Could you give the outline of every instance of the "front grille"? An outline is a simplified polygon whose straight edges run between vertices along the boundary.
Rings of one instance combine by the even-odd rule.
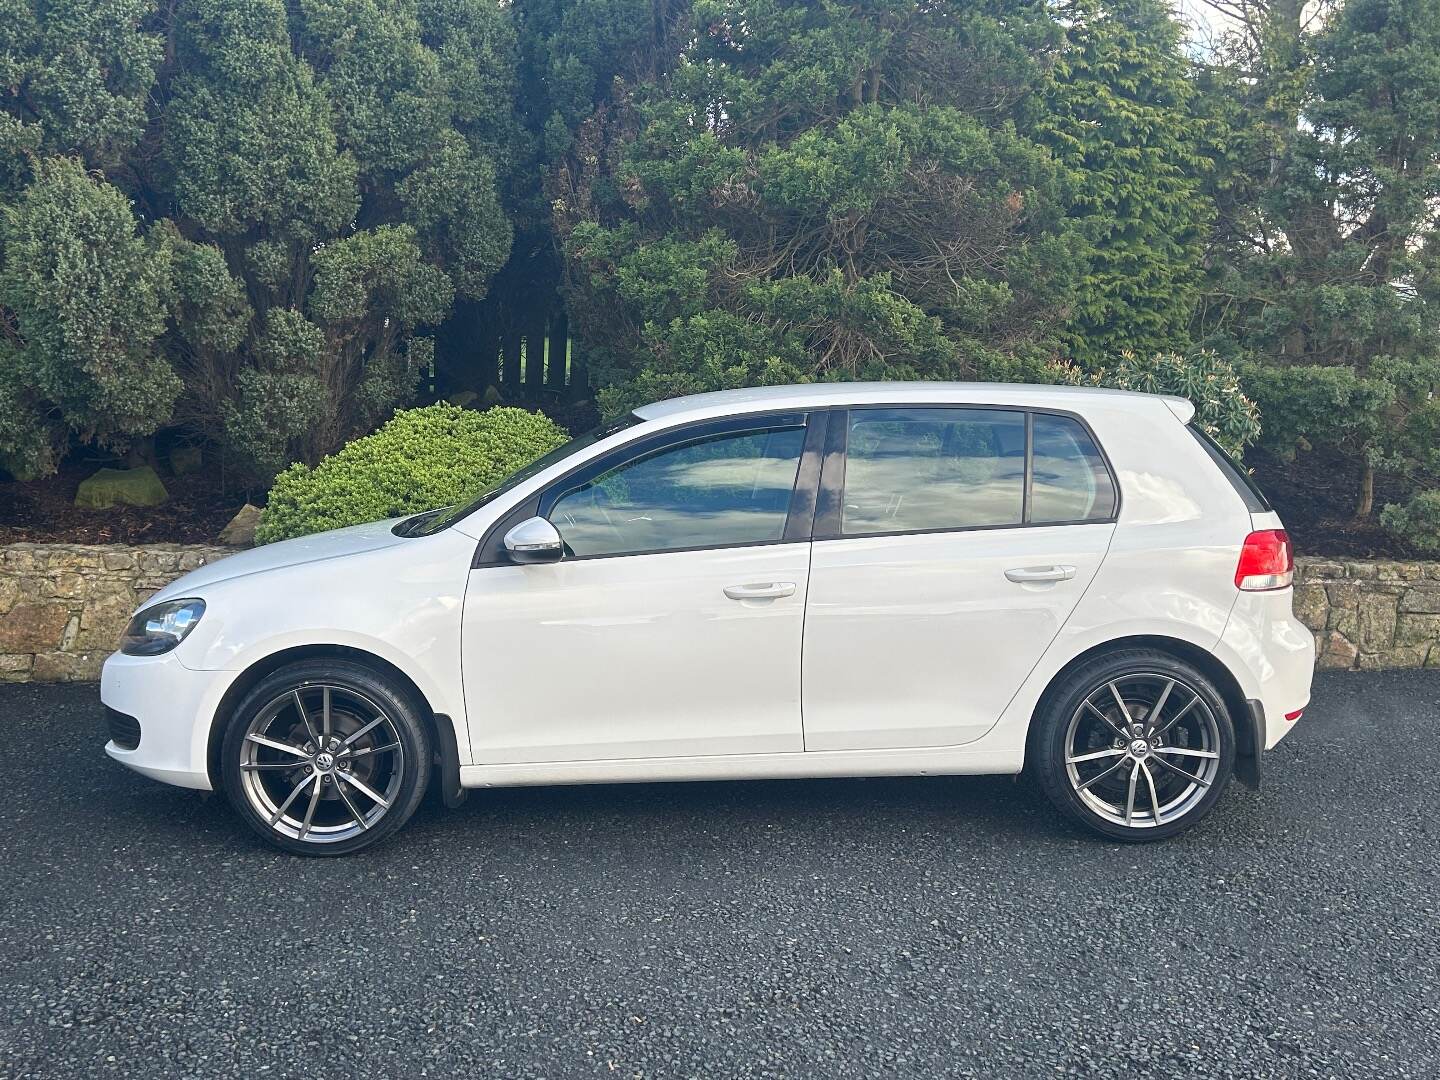
[[[138,747],[141,737],[141,729],[139,721],[134,717],[105,705],[104,710],[110,739],[114,741],[119,748],[125,750],[133,750]]]

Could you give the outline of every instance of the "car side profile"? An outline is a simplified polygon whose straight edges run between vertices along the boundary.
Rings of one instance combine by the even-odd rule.
[[[1111,840],[1161,839],[1191,826],[1212,809],[1233,776],[1257,786],[1263,754],[1287,734],[1309,701],[1315,642],[1292,612],[1293,550],[1277,516],[1246,476],[1194,422],[1189,401],[1113,390],[987,384],[878,383],[793,386],[718,392],[656,403],[572,441],[463,505],[302,538],[237,554],[183,576],[146,601],[102,671],[110,757],[154,779],[198,790],[220,789],[258,834],[287,851],[330,855],[358,851],[402,827],[432,783],[449,806],[472,788],[600,782],[1031,772],[1062,814]]]

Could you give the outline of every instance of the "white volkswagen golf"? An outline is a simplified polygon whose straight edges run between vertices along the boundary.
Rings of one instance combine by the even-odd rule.
[[[1315,643],[1291,612],[1292,546],[1264,497],[1192,420],[1189,401],[1110,390],[927,383],[811,385],[725,392],[661,402],[570,442],[464,505],[275,544],[224,559],[180,578],[147,601],[103,671],[112,758],[154,779],[201,790],[220,788],[256,832],[288,851],[331,855],[358,851],[402,827],[432,783],[451,806],[470,788],[513,785],[788,777],[1017,773],[1027,766],[1062,813],[1112,840],[1164,838],[1191,826],[1213,808],[1232,776],[1257,785],[1262,754],[1285,736],[1308,703]]]

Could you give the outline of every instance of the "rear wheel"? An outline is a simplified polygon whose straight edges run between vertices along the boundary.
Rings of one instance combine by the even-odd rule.
[[[269,842],[287,851],[316,855],[344,855],[370,846],[404,825],[424,796],[431,756],[430,738],[419,709],[406,690],[367,667],[349,661],[312,660],[285,666],[265,678],[249,692],[234,712],[221,751],[226,794],[241,816]]]
[[[1220,693],[1202,672],[1175,657],[1156,650],[1128,650],[1091,660],[1068,675],[1065,685],[1051,695],[1037,717],[1031,748],[1038,780],[1051,801],[1071,819],[1108,838],[1123,840],[1163,839],[1189,828],[1211,810],[1227,785],[1233,770],[1235,743],[1233,723]]]

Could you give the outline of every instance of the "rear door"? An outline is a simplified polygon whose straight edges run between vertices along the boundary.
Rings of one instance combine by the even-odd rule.
[[[868,407],[832,412],[817,510],[804,635],[803,666],[805,748],[809,751],[954,745],[972,741],[991,728],[1077,604],[1103,559],[1113,532],[1119,495],[1106,462],[1084,422],[1068,414],[987,407]]]

